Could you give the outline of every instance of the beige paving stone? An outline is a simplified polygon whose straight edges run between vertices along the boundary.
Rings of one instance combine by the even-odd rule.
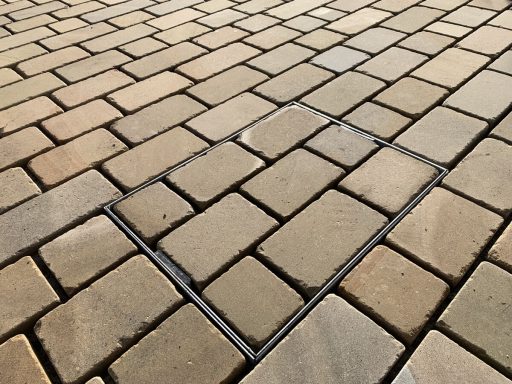
[[[317,50],[324,50],[345,40],[347,37],[341,34],[327,30],[323,29],[319,29],[304,35],[294,41],[306,47]]]
[[[42,193],[38,187],[26,173],[22,168],[17,167],[8,169],[0,173],[0,183],[3,187],[3,192],[0,196],[0,214]]]
[[[315,51],[292,43],[289,43],[272,50],[251,60],[247,64],[270,75],[276,75],[310,58],[315,55]]]
[[[487,259],[491,261],[512,273],[512,225],[509,224],[508,226],[496,242],[488,252]]]
[[[41,55],[47,52],[47,51],[38,45],[33,43],[31,43],[9,50],[9,55],[0,55],[0,68],[6,67],[31,58]]]
[[[22,32],[31,29],[42,26],[45,26],[58,20],[48,15],[44,14],[42,15],[38,15],[28,19],[22,20],[7,24],[6,27],[9,31],[16,33]]]
[[[166,381],[187,384],[203,383],[208,384],[230,382],[240,374],[245,365],[245,360],[241,354],[192,304],[188,304],[179,310],[109,367],[109,373],[117,382],[129,384],[141,383],[148,379],[150,383]],[[143,366],[139,365],[140,360],[144,361]]]
[[[211,31],[211,29],[199,24],[193,22],[189,22],[166,30],[154,35],[154,37],[168,44],[173,45],[183,42],[187,40],[203,34],[207,32]],[[162,5],[169,3],[162,3]]]
[[[207,26],[214,29],[223,27],[229,24],[231,24],[248,16],[241,12],[231,9],[224,9],[224,10],[210,14],[201,18],[197,20],[197,22]]]
[[[510,382],[508,379],[480,360],[451,340],[447,337],[437,331],[431,331],[422,342],[391,384],[404,384],[412,382],[419,384],[457,384],[463,382],[469,384],[478,384],[484,382],[492,382],[498,384],[505,384]]]
[[[391,13],[371,8],[364,8],[341,18],[326,26],[326,28],[348,35],[353,35],[361,32],[375,25],[392,16]]]
[[[512,96],[512,77],[492,71],[485,70],[481,72],[458,90],[445,101],[444,104],[460,111],[486,120],[492,122],[496,121],[508,109],[509,105],[508,101]]]
[[[283,1],[279,0],[250,0],[233,8],[245,13],[251,14],[256,14],[279,5],[283,4]]]
[[[108,22],[114,25],[119,28],[124,28],[147,21],[155,17],[150,14],[141,10],[137,10],[127,14],[121,15],[108,20]]]
[[[510,375],[512,371],[509,352],[512,347],[512,342],[510,316],[512,281],[512,275],[492,264],[483,261],[477,268],[466,283],[440,317],[437,324],[442,330],[457,340],[478,356],[495,364]]]
[[[245,37],[249,35],[249,33],[240,29],[230,26],[226,26],[218,29],[200,36],[200,37],[194,39],[193,42],[200,45],[210,49],[216,49],[224,46],[230,43],[240,40]]]
[[[420,2],[422,0],[381,0],[371,5],[374,6],[373,7],[391,12],[396,13],[400,12]]]
[[[479,26],[492,17],[496,15],[496,12],[491,11],[468,6],[463,6],[443,17],[442,20],[446,22],[452,23],[474,28]]]
[[[374,54],[378,53],[390,46],[395,44],[400,40],[407,36],[406,34],[388,29],[379,27],[375,27],[367,30],[351,38],[344,43],[344,45]]]
[[[499,58],[492,62],[488,67],[490,69],[504,73],[510,75],[512,75],[512,51],[506,51],[506,52],[502,54]]]
[[[260,72],[249,68],[245,66],[237,66],[213,77],[188,89],[187,93],[199,99],[209,106],[215,106],[239,94],[248,90],[269,79],[268,76]]]
[[[174,46],[141,58],[123,66],[122,69],[124,70],[136,78],[140,80],[163,71],[168,70],[184,62],[207,53],[205,49],[188,42],[184,42]]]
[[[51,30],[46,27],[39,27],[37,28],[11,35],[0,38],[0,52],[8,50],[25,45],[31,43],[35,42],[50,36],[55,35],[55,33]]]
[[[510,113],[491,131],[491,136],[505,141],[509,143],[510,144],[512,144],[512,131],[510,127],[512,123],[512,113]]]
[[[26,76],[32,76],[44,72],[46,72],[64,65],[90,56],[88,53],[81,49],[73,46],[43,55],[37,57],[21,63],[16,67],[20,72]]]
[[[38,97],[36,98],[1,111],[0,112],[0,135],[17,131],[30,125],[36,124],[44,119],[59,114],[63,110],[47,97]]]
[[[277,108],[275,105],[250,93],[244,93],[227,101],[213,108],[190,120],[186,123],[187,127],[200,135],[209,141],[216,142],[220,141],[233,134],[239,130],[255,122],[264,116]]]
[[[233,25],[239,28],[243,29],[249,32],[255,33],[279,23],[280,23],[280,20],[267,15],[259,14],[255,14],[255,15],[237,22]],[[245,5],[244,3],[240,5]]]
[[[411,344],[438,307],[450,291],[448,284],[408,260],[390,249],[379,245],[371,251],[341,283],[339,287],[340,294],[350,302],[356,303],[359,308],[381,322],[407,344]]]
[[[505,28],[510,29],[512,29],[512,11],[508,10],[506,10],[488,22],[488,24]]]
[[[290,152],[316,132],[322,129],[328,122],[328,120],[304,109],[297,106],[290,106],[260,122],[240,135],[237,141],[252,150],[265,159],[271,161],[275,160]]]
[[[166,44],[151,37],[147,37],[124,45],[119,47],[122,52],[135,57],[139,58],[163,49],[168,47]]]
[[[182,1],[160,2],[159,4],[151,6],[146,8],[146,11],[158,16],[168,14],[181,9],[186,8],[193,5],[201,2],[201,0],[180,0]]]
[[[72,30],[68,32],[47,38],[39,41],[39,43],[48,49],[55,50],[74,45],[83,41],[115,31],[116,28],[106,23],[102,22]]]
[[[114,17],[132,12],[155,4],[153,1],[147,0],[131,0],[122,3],[110,6],[106,8],[97,10],[86,14],[81,17],[86,21],[90,23],[97,23]]]
[[[265,167],[265,163],[260,159],[254,156],[240,147],[233,143],[227,142],[209,152],[205,155],[178,169],[167,176],[166,180],[170,183],[184,195],[192,201],[202,209],[204,209],[212,203],[227,193],[232,192],[245,181]]]
[[[498,11],[502,10],[506,8],[511,4],[505,0],[474,0],[469,3],[469,5],[481,8],[494,10]]]
[[[412,126],[405,132],[395,139],[394,144],[407,149],[445,167],[453,167],[485,133],[488,127],[487,123],[443,107],[437,107]]]
[[[428,57],[405,49],[394,47],[392,47],[387,50],[372,58],[372,59],[357,67],[357,70],[364,73],[378,78],[390,82],[394,81],[408,73],[413,69],[417,67],[428,59]]]
[[[157,31],[155,28],[146,25],[142,23],[104,35],[80,44],[82,47],[93,53],[100,53],[117,47],[123,44],[125,44],[150,35]]]
[[[158,102],[135,113],[118,120],[112,125],[110,129],[129,143],[133,145],[137,145],[142,143],[148,139],[168,130],[201,113],[206,111],[206,107],[192,99],[184,95],[176,95]]]
[[[24,335],[17,335],[0,345],[0,381],[12,384],[23,384],[27,383],[36,384],[50,384],[51,382],[37,358],[28,341]]]
[[[91,170],[71,180],[56,188],[30,200],[0,216],[0,228],[3,235],[0,239],[0,265],[11,261],[37,246],[47,241],[95,213],[106,204],[120,196],[119,191],[115,188],[102,176],[97,171]],[[54,207],[63,207],[57,212]]]
[[[489,208],[505,216],[512,210],[512,180],[511,176],[512,172],[512,165],[511,158],[512,146],[500,141],[492,139],[485,139],[470,153],[466,156],[452,172],[447,177],[443,182],[448,188],[452,189]],[[485,188],[482,188],[482,178],[485,177]]]
[[[254,205],[239,195],[234,193],[225,197],[202,213],[196,216],[158,242],[158,247],[183,269],[191,278],[196,286],[201,290],[208,284],[234,263],[246,255],[249,250],[277,228],[278,223]]]
[[[54,144],[38,129],[34,127],[29,127],[20,131],[1,139],[0,140],[0,170],[4,170],[11,167],[21,165],[31,158],[41,153],[54,147]]]
[[[253,91],[279,105],[282,105],[299,98],[332,79],[335,75],[330,72],[309,64],[299,64],[293,68],[258,86]]]
[[[119,111],[103,100],[99,99],[86,104],[53,117],[42,122],[42,126],[58,143],[65,143],[81,135],[100,127],[105,127],[115,120],[124,117]]]
[[[364,201],[376,206],[388,215],[393,216],[397,214],[420,193],[438,175],[438,171],[429,165],[402,153],[390,148],[383,148],[362,165],[342,180],[339,186],[344,189],[350,191]]]
[[[32,259],[28,256],[22,258],[15,263],[8,266],[0,270],[0,286],[3,293],[0,299],[0,303],[3,309],[0,318],[0,341],[3,341],[14,335],[25,331],[32,326],[35,321],[58,304],[60,300]]]
[[[328,295],[317,307],[250,373],[240,383],[245,384],[291,384],[321,383],[330,384],[342,382],[351,384],[360,383],[380,383],[396,361],[404,351],[404,347],[383,329],[336,295]],[[317,353],[311,354],[313,348]]]
[[[0,14],[4,15],[13,12],[17,10],[26,8],[30,7],[34,5],[32,2],[28,1],[19,1],[17,2],[3,5],[0,9]]]
[[[125,145],[106,130],[101,128],[77,138],[64,145],[58,147],[36,157],[28,163],[28,167],[46,187],[52,188],[83,172],[93,168],[99,165],[105,161],[128,149]]]
[[[297,149],[275,163],[270,167],[261,172],[243,185],[240,190],[244,195],[248,195],[255,201],[267,208],[282,219],[287,220],[296,214],[339,179],[345,172],[327,161],[303,149]]]
[[[269,50],[274,48],[298,37],[302,35],[300,32],[284,27],[280,25],[277,25],[264,30],[248,37],[243,40],[244,42],[263,50]]]
[[[72,298],[68,302],[52,311],[37,322],[35,329],[36,334],[63,383],[77,383],[87,379],[103,369],[147,332],[153,323],[160,321],[174,311],[183,301],[169,280],[144,256],[135,256]]]
[[[457,47],[463,48],[472,51],[492,56],[496,56],[512,45],[512,31],[506,29],[490,26],[482,26],[468,36],[457,44]]]
[[[398,45],[411,50],[429,55],[434,55],[440,52],[451,44],[456,40],[453,38],[430,32],[426,31],[420,31],[399,42]]]
[[[44,4],[36,5],[35,6],[12,12],[9,15],[9,17],[15,20],[20,20],[25,19],[42,14],[48,13],[66,7],[66,5],[59,1],[51,1]]]
[[[348,170],[353,169],[372,154],[377,151],[379,147],[372,141],[356,134],[341,126],[332,125],[316,135],[305,144],[305,148],[324,157]]]
[[[499,216],[483,208],[444,189],[436,188],[422,200],[418,206],[401,221],[387,237],[387,241],[420,264],[439,274],[449,282],[454,285],[462,278],[503,221]]]
[[[71,296],[84,288],[103,274],[116,267],[137,252],[137,247],[105,216],[101,215],[93,218],[60,236],[39,249],[39,255],[54,275],[67,294]]]
[[[105,8],[106,6],[100,2],[96,1],[89,1],[85,2],[53,12],[53,15],[59,18],[59,19],[63,19],[80,16],[80,15],[97,10],[98,9]]]
[[[405,129],[405,127],[409,125],[412,120],[393,111],[373,103],[367,102],[362,105],[349,114],[342,119],[349,124],[357,128],[385,140],[390,140]]]
[[[311,32],[311,31],[319,28],[327,23],[324,21],[317,18],[306,15],[300,15],[283,23],[282,25],[299,31],[304,33]]]
[[[345,15],[346,13],[338,10],[327,7],[320,7],[308,12],[308,15],[328,21],[333,21],[338,19]]]
[[[165,30],[197,19],[201,17],[207,15],[203,12],[201,12],[191,8],[185,8],[177,11],[148,21],[148,24],[161,30]]]
[[[338,77],[312,93],[301,99],[302,102],[311,107],[325,113],[336,117],[340,117],[366,100],[383,88],[385,87],[385,83],[379,80],[354,72],[348,72]]]
[[[416,32],[445,14],[443,11],[435,9],[417,6],[415,6],[406,10],[386,21],[382,25],[382,26],[407,33],[411,33]]]
[[[126,199],[116,204],[115,209],[116,213],[147,242],[152,243],[194,215],[194,210],[186,201],[161,183],[157,183],[151,185],[132,195]]]
[[[203,141],[179,126],[167,132],[162,134],[104,163],[102,169],[121,185],[124,190],[131,190],[181,162],[206,149],[209,146]]]
[[[434,8],[447,11],[450,11],[468,2],[467,0],[426,0],[422,2],[422,6]]]
[[[261,348],[279,329],[295,313],[304,305],[303,299],[280,279],[255,259],[253,257],[247,256],[207,287],[202,294],[203,298],[219,312],[223,318],[239,332],[249,343],[252,347]],[[261,296],[268,299],[260,300]]]
[[[342,46],[336,46],[314,57],[310,62],[325,69],[335,72],[339,74],[344,72],[356,66],[362,62],[371,58],[368,54]]]
[[[387,224],[387,219],[382,215],[361,203],[349,197],[331,189],[296,216],[257,248],[257,254],[272,265],[300,290],[306,296],[311,297],[351,259],[363,247],[365,243]],[[322,241],[310,241],[310,239],[322,239]]]
[[[407,77],[400,80],[379,94],[374,100],[399,111],[414,118],[418,118],[438,103],[448,95],[448,91],[442,88],[410,77]]]
[[[459,38],[470,33],[473,29],[466,27],[462,26],[444,22],[438,21],[426,27],[425,30],[428,31]]]
[[[286,20],[290,19],[325,4],[331,0],[298,0],[290,3],[285,3],[266,12],[270,15],[281,19]]]
[[[104,384],[104,382],[101,378],[97,376],[98,377],[95,377],[87,381],[86,384]]]
[[[229,0],[210,0],[205,3],[196,5],[194,8],[207,13],[215,13],[224,9],[232,7],[238,4],[236,3],[238,2],[233,2]],[[194,1],[195,3],[199,3],[199,1]]]

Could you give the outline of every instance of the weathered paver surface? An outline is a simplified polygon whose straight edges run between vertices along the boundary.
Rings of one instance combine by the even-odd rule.
[[[507,0],[0,0],[0,341],[0,382],[17,383],[255,383],[511,383],[510,338],[512,169],[512,3]],[[255,353],[334,276],[348,266],[307,316],[256,366],[200,312],[201,306],[184,302],[168,279],[143,257],[130,234],[110,215],[114,215],[175,270],[180,269],[191,278],[191,288]],[[447,176],[406,215],[400,213],[441,171],[413,157],[418,156],[448,169]],[[142,188],[103,214],[102,207],[138,188]],[[370,240],[394,219],[397,225],[377,242]],[[327,119],[335,118],[361,131],[355,134]],[[350,261],[361,249],[370,252],[355,264]],[[393,144],[411,154],[399,153],[382,142]]]

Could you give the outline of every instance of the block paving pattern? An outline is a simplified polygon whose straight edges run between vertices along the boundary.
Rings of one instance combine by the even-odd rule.
[[[512,3],[503,0],[0,0],[0,383],[108,384],[143,383],[394,383],[512,383]],[[395,150],[378,145],[298,106],[289,106],[261,121],[293,100],[447,168],[449,173],[332,291],[255,366],[193,305],[101,210],[107,205],[194,156],[215,148],[113,206],[114,212],[154,250],[160,250],[190,276],[194,289],[251,347],[260,348],[321,289],[323,285],[437,176],[436,168]]]

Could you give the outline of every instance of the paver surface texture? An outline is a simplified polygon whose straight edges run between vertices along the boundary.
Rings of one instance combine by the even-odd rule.
[[[0,384],[236,384],[386,383],[391,384],[512,384],[512,0],[0,0]]]

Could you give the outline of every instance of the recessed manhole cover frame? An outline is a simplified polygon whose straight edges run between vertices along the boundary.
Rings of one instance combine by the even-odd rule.
[[[138,246],[141,251],[165,274],[189,302],[193,303],[244,355],[250,363],[255,364],[263,359],[322,299],[336,287],[339,283],[363,258],[372,249],[447,175],[448,169],[418,155],[380,139],[304,105],[297,102],[291,102],[268,114],[245,128],[241,129],[200,153],[182,162],[127,193],[104,207],[106,213]],[[296,106],[326,119],[333,125],[339,126],[375,143],[381,148],[388,147],[414,158],[435,168],[440,174],[432,181],[403,209],[382,229],[364,245],[362,249],[354,256],[296,313],[257,351],[253,350],[247,342],[209,305],[202,298],[192,287],[191,280],[172,260],[160,251],[153,251],[136,232],[129,227],[112,209],[115,205],[150,185],[163,180],[166,176],[223,144],[232,140],[261,122],[291,106]]]

